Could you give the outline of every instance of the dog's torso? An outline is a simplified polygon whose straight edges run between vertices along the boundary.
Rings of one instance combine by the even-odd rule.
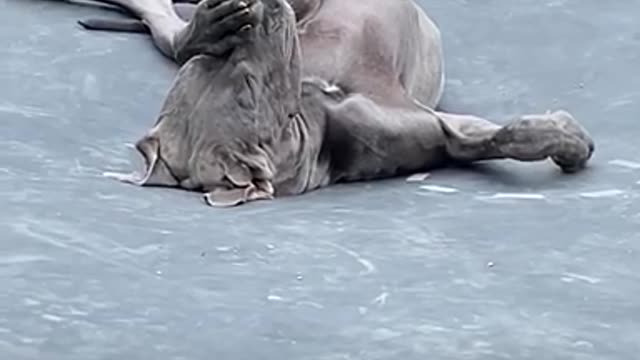
[[[411,0],[370,0],[366,1],[316,0],[309,6],[309,0],[302,0],[307,2],[308,13],[301,15],[297,25],[302,51],[303,74],[320,78],[353,93],[360,93],[382,103],[404,103],[408,95],[428,106],[435,107],[441,97],[444,79],[442,48],[439,30],[421,9]]]

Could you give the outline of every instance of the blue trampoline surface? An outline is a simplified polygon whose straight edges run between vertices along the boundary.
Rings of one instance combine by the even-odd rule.
[[[640,354],[640,143],[640,89],[640,1],[554,0],[421,1],[441,28],[445,44],[448,80],[443,108],[507,120],[510,116],[562,107],[570,110],[591,132],[598,146],[589,170],[573,176],[562,175],[551,163],[521,164],[507,161],[465,169],[434,171],[423,183],[401,179],[336,186],[301,196],[225,209],[207,208],[196,193],[128,186],[102,177],[102,172],[128,170],[138,163],[137,155],[129,147],[154,121],[177,68],[158,54],[145,35],[83,31],[75,20],[90,15],[118,16],[95,8],[41,0],[0,0],[0,59],[0,355],[6,360],[181,359],[282,360],[564,359],[630,360]]]

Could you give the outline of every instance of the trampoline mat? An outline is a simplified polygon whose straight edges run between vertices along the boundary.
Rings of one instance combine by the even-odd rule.
[[[206,208],[198,195],[180,191],[132,187],[102,177],[102,172],[126,170],[138,165],[138,156],[128,146],[153,124],[177,68],[159,55],[145,35],[82,31],[75,20],[90,15],[119,16],[99,9],[41,0],[0,0],[1,47],[0,86],[0,284],[0,355],[9,360],[178,359],[293,359],[297,360],[396,359],[632,359],[640,352],[639,202],[640,147],[638,143],[640,99],[637,83],[640,54],[640,2],[633,0],[421,1],[443,31],[448,74],[443,109],[476,114],[503,122],[515,115],[565,107],[590,130],[598,146],[589,170],[575,175],[563,175],[549,162],[523,164],[504,160],[470,169],[436,170],[423,182],[410,182],[403,178],[335,186],[304,195],[225,209]]]

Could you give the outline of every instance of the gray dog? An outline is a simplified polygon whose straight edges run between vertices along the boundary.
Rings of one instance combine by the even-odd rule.
[[[132,31],[149,31],[158,49],[181,66],[155,125],[135,146],[147,162],[144,174],[108,174],[119,180],[143,186],[168,186],[202,192],[208,204],[214,206],[235,206],[250,201],[304,193],[338,182],[368,180],[398,175],[447,165],[495,159],[538,161],[550,158],[566,173],[583,169],[594,151],[594,144],[586,130],[565,110],[520,117],[503,126],[475,116],[436,112],[444,87],[444,65],[439,29],[423,10],[411,0],[216,0],[190,1],[199,4],[174,4],[169,0],[98,0],[124,8],[137,18],[130,21],[90,19],[82,22],[87,28]]]

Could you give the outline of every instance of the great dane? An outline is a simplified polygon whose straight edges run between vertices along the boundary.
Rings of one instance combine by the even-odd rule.
[[[125,182],[142,186],[167,186],[201,192],[207,204],[214,206],[233,206],[252,201],[300,194],[339,182],[371,180],[430,169],[454,163],[467,163],[495,159],[513,159],[521,161],[541,161],[549,158],[565,172],[575,172],[585,167],[594,150],[594,143],[587,131],[565,110],[520,116],[503,126],[473,115],[447,113],[436,110],[443,92],[445,78],[441,35],[437,26],[422,8],[411,0],[204,0],[175,4],[170,0],[96,0],[126,9],[134,17],[130,20],[85,19],[81,22],[87,29],[147,31],[160,51],[181,66],[154,126],[135,143],[146,164],[143,174],[112,173],[107,175]]]

